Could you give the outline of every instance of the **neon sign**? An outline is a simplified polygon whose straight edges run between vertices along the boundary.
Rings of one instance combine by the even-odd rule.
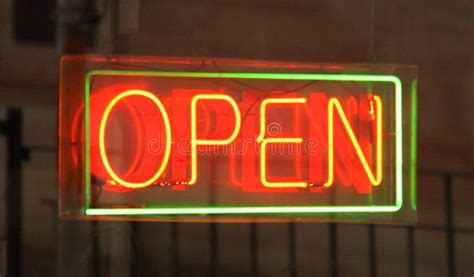
[[[359,66],[291,64],[221,60],[220,64],[233,68],[224,71],[213,62],[196,70],[186,68],[199,60],[163,58],[147,59],[117,57],[113,61],[95,57],[69,56],[62,59],[60,130],[60,153],[61,213],[63,217],[145,216],[160,219],[168,217],[197,220],[225,220],[292,219],[297,218],[352,221],[413,221],[415,147],[412,100],[416,92],[411,84],[415,79],[413,69],[405,68],[398,74],[399,67],[374,69]]]

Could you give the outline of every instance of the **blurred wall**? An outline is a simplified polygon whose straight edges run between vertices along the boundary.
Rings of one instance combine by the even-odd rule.
[[[473,4],[472,0],[362,1],[338,0],[334,1],[282,0],[242,1],[141,0],[138,21],[130,21],[136,28],[120,27],[129,33],[126,48],[134,55],[204,56],[296,61],[358,63],[404,63],[417,65],[419,70],[418,151],[418,168],[457,172],[474,172],[474,107]],[[24,144],[38,147],[24,169],[24,240],[25,268],[30,273],[47,275],[66,271],[64,263],[72,263],[70,270],[79,270],[85,276],[95,268],[90,264],[90,224],[79,223],[66,226],[58,221],[55,208],[57,195],[56,168],[57,103],[58,55],[55,46],[15,41],[13,34],[13,0],[0,0],[0,119],[4,117],[6,108],[20,105],[25,113]],[[299,269],[302,275],[324,274],[332,270],[327,264],[327,226],[322,224],[296,224]],[[277,239],[288,235],[287,225],[279,224],[259,224],[259,266],[261,273],[288,275],[287,241]],[[219,231],[221,273],[248,272],[248,247],[249,229],[247,225],[220,225]],[[338,230],[341,275],[367,275],[366,226],[343,225]],[[172,224],[143,224],[139,228],[142,264],[152,272],[169,273],[169,257],[156,255],[170,250],[169,234]],[[182,224],[179,229],[181,266],[190,271],[207,273],[209,226],[202,224]],[[377,233],[380,275],[407,275],[407,262],[402,249],[407,238],[404,230],[378,226]],[[444,233],[417,231],[416,238],[418,272],[420,276],[446,275]],[[442,178],[421,176],[419,180],[419,222],[443,226],[445,217]],[[125,269],[130,262],[127,245],[117,248],[117,242],[128,241],[128,224],[100,223],[102,252],[105,257],[101,269],[107,271],[113,264]],[[121,47],[123,40],[110,31],[116,30],[111,19],[113,1],[97,1],[102,18],[98,30],[96,46],[87,51],[104,54]],[[455,223],[462,227],[474,227],[474,211],[471,204],[474,191],[472,180],[455,179]],[[458,235],[457,240],[460,260],[458,273],[473,274],[474,267],[464,255],[474,248],[473,235]],[[76,238],[79,254],[62,249],[60,232],[69,228],[82,230],[84,238]],[[5,203],[5,181],[4,138],[0,136],[0,203]],[[4,207],[0,205],[0,238],[4,237]],[[198,255],[192,251],[197,244],[203,252]],[[59,255],[72,255],[62,259]],[[128,275],[126,270],[120,274]]]

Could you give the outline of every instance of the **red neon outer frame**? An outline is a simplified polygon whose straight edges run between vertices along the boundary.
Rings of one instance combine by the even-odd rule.
[[[391,213],[399,211],[403,204],[402,171],[403,152],[402,147],[402,127],[401,116],[402,87],[400,79],[394,75],[322,74],[290,73],[244,73],[222,72],[199,72],[139,71],[101,70],[91,70],[86,74],[85,95],[85,166],[86,194],[85,215],[169,215],[202,214],[257,214],[280,213],[323,213],[356,212]],[[90,145],[89,130],[89,105],[90,79],[95,75],[169,77],[196,78],[217,78],[264,79],[297,80],[355,81],[374,82],[383,82],[392,83],[395,87],[395,127],[396,131],[395,138],[396,155],[395,168],[395,204],[379,206],[374,205],[368,206],[274,206],[242,207],[187,207],[173,208],[169,207],[155,208],[90,208],[90,180],[89,149]]]

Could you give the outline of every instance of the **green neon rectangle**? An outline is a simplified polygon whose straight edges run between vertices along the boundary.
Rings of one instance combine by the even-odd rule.
[[[85,90],[85,169],[85,214],[89,216],[124,215],[171,215],[236,214],[296,214],[319,213],[393,213],[399,211],[403,204],[402,170],[403,162],[402,139],[402,82],[396,75],[372,75],[350,74],[318,74],[296,73],[246,73],[224,72],[184,72],[162,71],[132,71],[110,70],[91,70],[86,73]],[[395,170],[396,188],[395,205],[349,206],[275,206],[241,207],[236,206],[226,207],[183,207],[161,208],[90,208],[90,160],[89,149],[90,145],[89,128],[89,104],[90,80],[93,75],[147,76],[154,77],[208,78],[243,79],[293,80],[338,81],[383,82],[393,83],[395,87]]]

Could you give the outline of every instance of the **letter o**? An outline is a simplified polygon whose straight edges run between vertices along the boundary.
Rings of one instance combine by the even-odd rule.
[[[105,168],[108,173],[118,184],[130,188],[144,188],[154,183],[159,178],[166,168],[168,163],[171,149],[171,129],[169,119],[165,109],[162,103],[156,96],[149,92],[142,90],[129,90],[121,93],[114,97],[107,106],[101,119],[99,133],[99,145],[101,158]],[[108,118],[113,107],[121,100],[130,96],[143,96],[153,101],[160,111],[163,117],[166,135],[166,144],[163,159],[159,168],[153,176],[144,182],[128,182],[120,178],[114,171],[110,165],[105,148],[105,131]]]

